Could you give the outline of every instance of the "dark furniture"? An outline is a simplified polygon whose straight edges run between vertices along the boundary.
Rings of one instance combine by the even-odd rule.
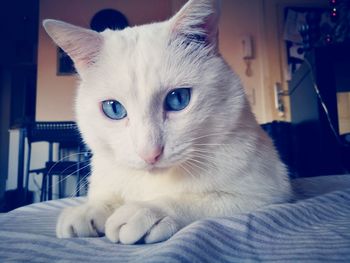
[[[9,1],[0,1],[0,32],[1,36],[0,47],[1,52],[0,67],[0,210],[1,212],[10,210],[25,204],[22,197],[23,193],[23,180],[20,188],[16,189],[7,189],[6,185],[9,169],[8,170],[10,142],[9,129],[19,129],[27,122],[35,119],[36,84],[37,68],[37,58],[39,22],[39,0],[13,0]]]
[[[42,174],[41,194],[40,199],[42,201],[52,199],[53,180],[53,176],[58,176],[59,192],[59,198],[63,198],[64,181],[67,176],[76,176],[77,181],[76,188],[76,193],[79,197],[81,189],[81,180],[86,178],[90,172],[89,165],[89,159],[90,155],[82,141],[76,123],[72,122],[33,122],[26,127],[26,136],[28,144],[27,164],[25,180],[25,190],[28,194],[29,186],[29,177],[31,173]],[[39,169],[31,169],[31,164],[32,144],[37,142],[47,142],[49,146],[48,149],[48,158],[45,166]],[[58,160],[54,162],[54,144],[58,144]],[[68,151],[68,149],[73,149],[74,153],[68,156],[63,155],[64,151]],[[73,161],[69,160],[71,156],[75,157]]]
[[[300,68],[294,73],[289,86],[291,109],[291,121],[293,126],[295,166],[298,176],[310,176],[345,173],[346,170],[342,161],[342,144],[339,139],[339,131],[337,107],[337,91],[350,91],[350,44],[340,44],[330,46],[316,48],[309,53],[308,58],[308,62],[304,62]],[[321,96],[328,113],[327,115],[320,98]],[[317,93],[318,88],[320,96]]]
[[[278,153],[283,163],[288,167],[289,177],[292,178],[296,177],[295,169],[294,165],[293,146],[293,141],[292,126],[290,122],[278,121],[275,121],[267,123],[261,124],[261,126],[264,130],[271,138]]]

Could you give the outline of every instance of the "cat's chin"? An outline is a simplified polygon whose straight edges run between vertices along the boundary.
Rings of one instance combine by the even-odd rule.
[[[171,168],[167,167],[162,167],[152,166],[148,166],[143,170],[150,174],[155,174],[153,175],[161,174],[166,172]]]
[[[145,162],[141,162],[141,161],[127,163],[127,162],[124,163],[125,167],[129,169],[147,173],[154,174],[163,173],[173,168],[176,164],[162,160],[153,164],[149,164]]]

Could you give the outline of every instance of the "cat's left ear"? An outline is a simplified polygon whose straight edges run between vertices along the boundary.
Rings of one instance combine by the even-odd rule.
[[[173,37],[186,37],[190,41],[202,42],[213,47],[217,49],[218,43],[218,26],[220,14],[221,0],[189,0],[180,10],[170,21],[171,25],[171,33]]]
[[[75,67],[79,73],[83,70],[88,67],[95,62],[97,58],[103,43],[103,37],[97,32],[92,30],[86,29],[76,26],[60,21],[48,19],[43,21],[43,25],[46,31],[56,44],[64,50],[71,58],[74,62]]]

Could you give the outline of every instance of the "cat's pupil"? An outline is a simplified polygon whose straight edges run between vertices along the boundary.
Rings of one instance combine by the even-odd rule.
[[[121,103],[115,100],[107,100],[102,102],[102,109],[105,115],[109,118],[115,120],[119,120],[125,118],[127,115],[126,109],[124,107]]]
[[[165,99],[165,109],[168,111],[179,111],[185,108],[186,108],[190,101],[191,93],[191,89],[189,88],[178,88],[168,93]]]

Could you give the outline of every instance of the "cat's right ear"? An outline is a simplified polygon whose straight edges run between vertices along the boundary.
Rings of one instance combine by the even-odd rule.
[[[71,58],[74,62],[76,70],[80,72],[95,62],[100,51],[101,47],[103,43],[103,38],[98,32],[91,30],[72,25],[71,24],[56,20],[47,19],[43,21],[43,25],[45,29],[48,34],[58,46],[64,50]]]

